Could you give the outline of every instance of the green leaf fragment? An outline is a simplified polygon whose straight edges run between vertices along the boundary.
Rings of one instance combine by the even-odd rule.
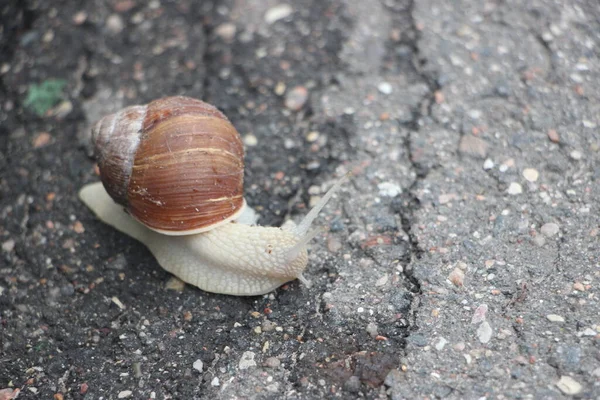
[[[34,112],[39,116],[44,116],[48,110],[58,103],[63,98],[63,90],[67,82],[62,79],[49,79],[39,84],[31,84],[28,89],[27,96],[24,102],[25,106]]]

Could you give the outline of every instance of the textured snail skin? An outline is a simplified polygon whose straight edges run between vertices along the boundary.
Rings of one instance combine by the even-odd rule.
[[[300,224],[286,223],[282,228],[254,226],[256,220],[249,206],[236,222],[225,224],[207,232],[184,236],[166,236],[149,229],[126,213],[123,208],[112,200],[101,183],[95,183],[84,186],[79,193],[80,199],[105,223],[145,244],[153,254],[162,267],[184,281],[208,292],[242,296],[258,295],[267,293],[287,282],[297,278],[307,285],[311,284],[301,275],[307,266],[308,260],[306,245],[319,231],[309,232],[310,226],[320,211],[344,181],[342,177],[309,213]]]

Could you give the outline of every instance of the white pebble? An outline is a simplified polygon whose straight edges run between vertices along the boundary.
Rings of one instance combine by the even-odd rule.
[[[387,82],[382,82],[378,84],[378,90],[383,94],[388,95],[392,93],[393,89],[391,84]]]
[[[582,333],[581,331],[581,336],[591,336],[593,337],[597,335],[598,334],[594,329],[587,327]]]
[[[560,380],[555,384],[564,394],[569,395],[575,395],[581,392],[583,388],[581,384],[572,378],[568,376],[561,376]]]
[[[114,35],[121,33],[124,28],[124,22],[122,18],[117,14],[112,14],[107,18],[106,23],[106,27],[109,32]]]
[[[220,25],[215,29],[215,33],[220,37],[228,41],[232,40],[235,36],[237,29],[235,24],[231,23],[224,23]]]
[[[265,14],[264,19],[267,24],[272,24],[277,21],[281,19],[285,18],[292,14],[293,10],[291,6],[287,4],[280,4],[269,9]]]
[[[250,133],[250,134],[245,135],[243,139],[245,145],[249,147],[253,147],[257,145],[258,141],[256,136]]]
[[[15,241],[12,239],[10,239],[2,243],[2,250],[6,252],[10,252],[14,249],[15,245]]]
[[[132,395],[132,391],[130,390],[126,390],[118,393],[118,398],[121,399],[130,397]]]
[[[574,150],[570,153],[570,157],[574,160],[581,160],[583,156],[583,155],[580,151],[576,150]]]
[[[312,131],[307,134],[306,139],[307,142],[314,142],[319,139],[320,134],[316,131]]]
[[[511,182],[507,190],[507,193],[511,195],[517,195],[522,193],[523,191],[522,187],[519,183],[515,182]]]
[[[440,337],[435,345],[436,350],[439,351],[443,350],[445,346],[448,342],[444,337]]]
[[[483,165],[483,169],[485,170],[489,170],[493,168],[494,168],[494,163],[490,158],[486,159]]]
[[[584,120],[582,121],[585,128],[590,128],[592,129],[597,127],[597,124],[595,122],[587,120]]]
[[[527,168],[523,170],[522,174],[525,179],[530,182],[535,182],[537,181],[539,177],[539,172],[535,169],[531,168]]]
[[[203,362],[199,359],[193,363],[193,368],[199,372],[202,373],[203,371]]]
[[[254,361],[255,356],[255,352],[247,351],[243,353],[241,358],[239,362],[239,369],[244,370],[257,365],[255,359]]]
[[[387,197],[394,197],[403,192],[400,186],[392,182],[383,182],[379,184],[378,183],[379,194],[380,196]]]
[[[490,325],[487,321],[483,321],[477,330],[477,336],[480,342],[484,344],[489,342],[491,339],[493,332],[493,331]]]
[[[554,322],[565,322],[565,318],[559,315],[553,314],[549,314],[546,316],[549,321]]]
[[[480,118],[482,114],[483,113],[479,110],[473,109],[475,110],[469,110],[467,114],[468,114],[470,118],[476,120]]]
[[[218,377],[214,377],[211,382],[211,386],[216,387],[220,386],[219,378]]]
[[[543,247],[545,245],[546,241],[546,240],[543,235],[539,235],[533,238],[533,243],[539,247]]]
[[[544,236],[549,238],[556,235],[559,231],[559,229],[560,229],[558,225],[554,223],[547,223],[542,226],[540,230],[541,232]]]
[[[378,335],[378,328],[376,324],[372,322],[371,322],[367,325],[366,330],[370,336],[374,338]]]

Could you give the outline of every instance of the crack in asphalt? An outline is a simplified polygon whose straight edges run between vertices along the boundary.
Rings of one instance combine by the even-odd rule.
[[[417,316],[422,290],[420,281],[414,274],[413,263],[422,257],[424,252],[420,245],[417,237],[411,228],[415,221],[415,213],[421,206],[415,191],[423,180],[428,176],[429,169],[417,162],[413,150],[413,135],[420,131],[423,119],[431,115],[436,91],[440,90],[441,86],[434,75],[426,72],[423,68],[427,64],[427,59],[423,57],[419,45],[421,33],[414,15],[416,0],[410,0],[408,7],[408,14],[412,32],[411,39],[404,42],[412,51],[412,64],[415,72],[428,87],[428,92],[424,95],[417,108],[413,111],[410,121],[398,124],[408,129],[408,134],[403,144],[409,160],[411,168],[415,173],[415,178],[408,190],[400,215],[402,227],[408,236],[411,248],[410,260],[403,270],[404,277],[410,284],[409,290],[413,293],[414,299],[411,308],[412,319],[407,333],[418,329]]]
[[[210,99],[208,98],[210,81],[210,68],[208,67],[212,65],[212,58],[210,54],[210,42],[213,30],[213,26],[212,23],[202,23],[202,31],[204,35],[204,44],[203,53],[201,58],[203,63],[205,67],[204,76],[202,82],[202,96],[203,100],[210,103]],[[219,0],[213,0],[211,9],[214,14]]]

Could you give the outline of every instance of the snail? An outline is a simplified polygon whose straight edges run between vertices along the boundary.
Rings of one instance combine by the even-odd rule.
[[[308,264],[307,245],[320,231],[310,229],[315,218],[343,182],[345,177],[337,181],[298,225],[289,220],[281,227],[258,226],[256,213],[246,204],[243,195],[244,155],[240,136],[224,114],[212,105],[189,97],[177,96],[155,100],[146,105],[131,106],[101,119],[92,127],[92,139],[102,181],[86,185],[79,192],[80,199],[105,223],[145,244],[163,268],[185,282],[209,292],[245,296],[264,294],[296,278],[309,287],[310,283],[302,274]]]

